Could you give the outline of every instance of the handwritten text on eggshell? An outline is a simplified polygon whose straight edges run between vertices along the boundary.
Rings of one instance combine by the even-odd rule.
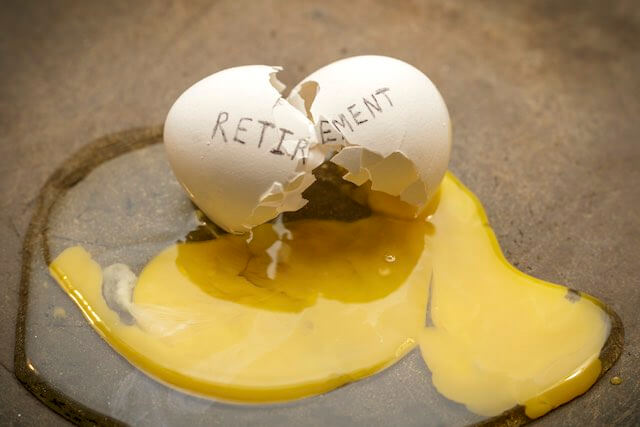
[[[247,145],[253,145],[261,148],[266,141],[274,142],[266,145],[274,147],[268,151],[275,155],[285,155],[281,148],[284,141],[289,140],[297,140],[296,148],[290,156],[293,160],[299,155],[304,162],[308,154],[309,142],[307,138],[295,136],[293,131],[283,127],[279,127],[271,121],[248,117],[231,118],[227,111],[220,111],[214,124],[210,138],[212,142],[219,141],[226,143],[232,142]],[[355,132],[359,126],[365,126],[370,120],[374,120],[378,117],[388,108],[394,107],[389,88],[385,87],[376,90],[367,96],[363,96],[359,102],[348,105],[343,112],[340,112],[329,119],[322,119],[318,122],[321,143],[324,144],[337,141],[336,130],[342,140],[347,132]]]

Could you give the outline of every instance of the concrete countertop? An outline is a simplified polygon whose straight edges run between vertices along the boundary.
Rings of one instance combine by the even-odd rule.
[[[2,199],[0,214],[0,272],[2,279],[0,306],[0,424],[50,425],[67,424],[23,389],[13,375],[14,331],[20,270],[20,250],[37,192],[51,172],[77,149],[105,133],[161,123],[175,98],[195,81],[222,68],[244,64],[284,65],[280,78],[290,86],[319,66],[346,56],[375,53],[397,57],[419,67],[436,83],[448,105],[455,129],[451,169],[481,198],[508,260],[527,273],[596,295],[621,315],[626,333],[625,351],[614,367],[589,393],[537,422],[541,425],[637,425],[640,421],[640,295],[637,270],[640,245],[640,9],[635,1],[411,2],[340,0],[311,2],[278,1],[78,2],[9,2],[2,5],[0,51],[0,192]],[[623,383],[615,387],[608,382],[612,375],[622,376]]]

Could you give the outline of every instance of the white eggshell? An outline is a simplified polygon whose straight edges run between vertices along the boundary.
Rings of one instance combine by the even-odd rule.
[[[374,190],[384,191],[418,207],[424,206],[436,190],[448,167],[451,145],[451,125],[447,108],[440,93],[426,75],[414,67],[397,59],[381,56],[358,56],[337,61],[314,72],[299,83],[293,90],[289,98],[290,102],[303,112],[310,115],[316,126],[317,138],[322,144],[336,146],[340,151],[331,160],[350,171],[344,178],[359,185],[370,179]]]
[[[230,232],[242,233],[276,216],[281,212],[300,209],[306,202],[300,195],[314,180],[310,171],[322,161],[322,157],[315,155],[310,147],[315,143],[315,131],[312,123],[304,115],[281,98],[280,92],[284,87],[275,77],[279,67],[252,65],[223,70],[201,80],[185,91],[176,101],[169,111],[164,128],[164,141],[169,161],[174,173],[193,201],[210,219]]]

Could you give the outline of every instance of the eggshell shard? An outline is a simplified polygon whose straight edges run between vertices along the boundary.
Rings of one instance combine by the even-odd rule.
[[[164,128],[164,141],[169,161],[174,173],[193,201],[210,219],[228,231],[236,233],[247,232],[253,227],[273,218],[282,212],[300,209],[307,202],[300,195],[314,180],[311,170],[323,161],[324,155],[313,150],[317,142],[313,122],[282,98],[280,92],[285,87],[276,78],[279,67],[254,65],[226,69],[203,79],[186,90],[176,101],[169,111]]]
[[[289,99],[294,106],[309,115],[316,125],[317,138],[321,145],[340,150],[331,160],[349,171],[343,178],[359,185],[371,179],[373,190],[383,191],[419,208],[424,207],[436,191],[447,169],[451,146],[451,122],[446,106],[439,92],[427,76],[413,66],[396,59],[380,56],[358,56],[337,61],[318,70],[300,82],[292,91]]]

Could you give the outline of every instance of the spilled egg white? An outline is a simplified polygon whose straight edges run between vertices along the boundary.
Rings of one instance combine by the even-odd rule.
[[[306,202],[300,194],[315,180],[310,171],[323,160],[322,156],[314,153],[312,147],[315,143],[315,128],[304,114],[293,107],[281,97],[280,92],[284,87],[274,76],[281,68],[259,65],[253,65],[227,69],[209,76],[191,86],[173,104],[166,119],[164,129],[164,142],[169,162],[175,175],[196,205],[214,222],[230,232],[242,233],[277,216],[280,212],[299,210]]]
[[[394,195],[419,208],[423,207],[435,192],[447,169],[451,150],[451,124],[447,108],[438,90],[426,75],[414,67],[397,59],[381,56],[358,56],[337,61],[319,69],[304,79],[292,90],[289,101],[314,121],[320,144],[335,147],[339,151],[331,160],[349,171],[343,178],[359,185],[371,179],[372,189]]]

